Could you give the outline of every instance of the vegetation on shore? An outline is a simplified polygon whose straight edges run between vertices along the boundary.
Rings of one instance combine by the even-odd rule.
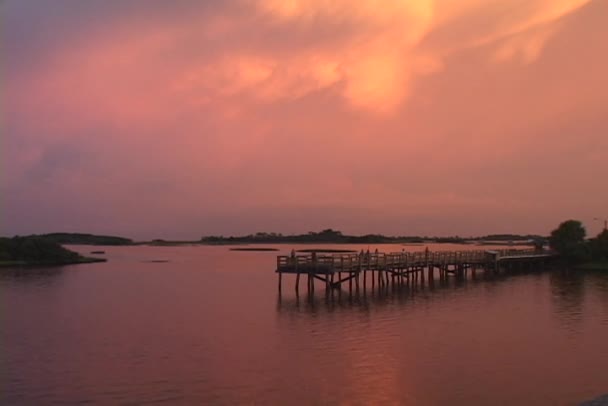
[[[322,243],[345,244],[371,244],[394,243],[423,243],[427,242],[442,243],[454,243],[461,244],[474,242],[483,243],[501,242],[505,243],[512,242],[526,243],[532,240],[541,239],[545,238],[535,235],[529,235],[497,234],[480,237],[464,238],[459,236],[447,237],[394,236],[388,236],[377,234],[369,234],[360,236],[346,235],[339,231],[331,229],[327,229],[322,231],[296,235],[285,235],[278,233],[273,233],[259,232],[255,234],[243,236],[203,236],[199,242],[205,244],[251,244],[262,243],[266,244],[279,243]]]
[[[560,256],[563,262],[579,269],[592,270],[608,270],[608,229],[605,229],[594,238],[586,239],[586,231],[581,222],[576,220],[568,220],[561,223],[558,228],[553,231],[549,239],[550,245]]]
[[[56,242],[46,238],[38,236],[18,237],[4,238],[0,237],[0,266],[19,266],[42,265],[61,265],[96,262],[102,262],[106,259],[100,258],[88,258],[65,248]]]
[[[327,229],[319,232],[309,232],[305,234],[287,235],[263,232],[242,236],[206,236],[194,241],[178,241],[159,239],[135,242],[129,238],[81,233],[52,233],[28,236],[40,238],[63,245],[81,245],[114,246],[137,245],[169,246],[192,245],[204,244],[209,245],[267,244],[289,243],[298,244],[320,243],[325,244],[373,244],[394,243],[411,244],[434,243],[453,243],[458,244],[475,243],[487,245],[512,243],[525,244],[533,240],[544,239],[542,236],[533,235],[496,234],[479,237],[472,237],[466,238],[458,236],[444,237],[398,236],[387,236],[379,234],[368,234],[359,236],[342,234],[339,230]]]
[[[132,245],[133,241],[127,238],[112,236],[97,235],[80,233],[52,233],[48,234],[44,234],[39,236],[47,240],[55,242],[59,244],[88,245],[106,245],[110,246],[121,245]]]

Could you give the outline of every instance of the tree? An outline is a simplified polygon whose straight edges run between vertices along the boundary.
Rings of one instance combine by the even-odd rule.
[[[585,241],[586,231],[581,222],[574,220],[569,220],[560,224],[558,228],[552,231],[549,241],[551,248],[560,254],[561,257],[570,262],[575,262],[584,260],[587,255]]]
[[[608,260],[608,230],[604,230],[590,241],[591,251],[592,256],[594,260],[601,260],[605,261]]]

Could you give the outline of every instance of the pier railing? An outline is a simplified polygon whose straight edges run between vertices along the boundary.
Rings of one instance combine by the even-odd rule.
[[[376,252],[366,252],[341,254],[324,254],[314,253],[283,255],[277,257],[277,272],[298,273],[317,272],[315,273],[351,272],[359,270],[385,270],[427,266],[466,265],[483,264],[515,258],[534,257],[546,257],[554,254],[549,251],[530,249],[501,249],[497,250],[440,251],[394,252],[390,253]]]
[[[425,251],[388,253],[364,251],[357,253],[345,253],[325,254],[318,253],[296,254],[294,250],[290,255],[277,256],[277,269],[280,293],[283,274],[296,274],[295,290],[299,290],[300,275],[307,275],[308,291],[313,293],[315,279],[325,283],[327,291],[339,287],[347,281],[352,292],[353,279],[357,290],[359,286],[359,276],[363,274],[363,285],[365,289],[367,276],[369,272],[373,289],[376,279],[379,286],[387,286],[391,281],[393,285],[408,281],[424,283],[426,272],[429,283],[433,283],[435,271],[439,272],[439,280],[446,280],[449,274],[459,278],[465,278],[469,269],[473,276],[478,269],[497,272],[501,269],[534,264],[541,264],[554,255],[553,252],[534,249],[521,250],[511,249],[488,250],[446,251],[431,252],[427,248]]]

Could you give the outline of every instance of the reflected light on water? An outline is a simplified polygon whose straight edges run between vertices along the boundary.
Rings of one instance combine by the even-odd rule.
[[[608,334],[608,276],[599,274],[531,270],[508,276],[477,274],[476,278],[422,286],[407,285],[384,288],[334,291],[328,296],[320,283],[311,298],[304,289],[297,297],[288,277],[281,295],[277,295],[276,252],[234,252],[225,247],[195,247],[106,247],[108,263],[40,270],[9,270],[0,274],[2,360],[0,401],[5,404],[23,404],[87,402],[115,404],[128,401],[209,404],[494,404],[573,404],[607,392],[605,338]],[[402,246],[388,246],[383,250],[400,250]],[[161,258],[169,261],[164,263],[149,262]],[[285,253],[293,247],[280,246]]]

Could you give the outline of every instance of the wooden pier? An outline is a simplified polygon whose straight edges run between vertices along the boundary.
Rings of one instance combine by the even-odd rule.
[[[522,250],[496,250],[440,251],[432,252],[427,249],[425,251],[388,253],[363,251],[359,253],[339,254],[296,254],[293,250],[290,256],[277,256],[278,289],[281,293],[283,273],[295,275],[295,291],[299,292],[301,276],[306,277],[308,293],[314,292],[315,279],[321,281],[328,292],[333,289],[342,289],[343,284],[348,283],[349,292],[355,287],[358,291],[362,282],[364,289],[370,284],[372,288],[405,283],[425,283],[425,279],[432,285],[437,272],[440,281],[452,276],[459,278],[466,278],[468,272],[484,271],[497,272],[501,269],[535,265],[545,262],[555,256],[554,252],[536,249]]]

